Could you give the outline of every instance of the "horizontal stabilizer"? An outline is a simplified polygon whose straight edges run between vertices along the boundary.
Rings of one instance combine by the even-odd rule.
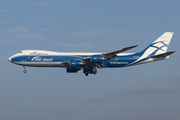
[[[174,53],[176,51],[170,51],[172,52],[168,52],[166,53],[160,54],[153,56],[149,56],[149,58],[159,58],[166,57]]]

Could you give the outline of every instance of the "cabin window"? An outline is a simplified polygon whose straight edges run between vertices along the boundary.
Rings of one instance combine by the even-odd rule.
[[[17,52],[20,53],[22,53],[22,51]]]

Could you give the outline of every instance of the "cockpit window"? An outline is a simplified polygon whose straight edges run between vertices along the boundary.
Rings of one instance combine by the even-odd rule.
[[[17,52],[20,53],[22,53],[22,51]]]

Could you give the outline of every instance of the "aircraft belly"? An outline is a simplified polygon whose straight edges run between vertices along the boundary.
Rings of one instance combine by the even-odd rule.
[[[21,66],[26,66],[39,67],[64,67],[64,65],[60,63],[63,63],[61,62],[17,62],[14,64],[23,65]]]

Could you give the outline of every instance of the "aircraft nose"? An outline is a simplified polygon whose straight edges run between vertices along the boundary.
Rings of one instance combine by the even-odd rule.
[[[9,57],[8,60],[9,61],[11,62],[11,57]]]

